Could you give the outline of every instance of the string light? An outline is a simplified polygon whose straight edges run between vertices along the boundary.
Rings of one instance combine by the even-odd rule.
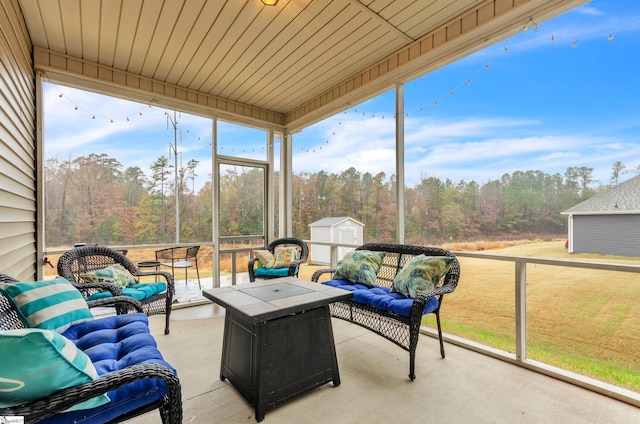
[[[91,116],[91,119],[95,120],[99,118],[107,120],[111,123],[113,123],[117,120],[125,120],[129,123],[133,116],[144,116],[141,110],[127,116],[116,117],[114,116],[106,116],[94,113],[82,107],[72,100],[70,97],[63,93],[60,87],[52,83],[49,83],[54,86],[58,92],[58,98],[65,99],[73,105],[73,110],[83,112]],[[149,104],[144,106],[153,107]],[[156,102],[153,98],[151,102]]]
[[[64,98],[74,105],[74,110],[88,113],[94,121],[98,118],[107,119],[113,124],[116,120],[125,120],[129,123],[134,116],[143,116],[142,110],[127,116],[119,117],[113,117],[103,116],[93,113],[83,108],[77,104],[62,92],[59,87],[54,85],[59,92],[58,97]],[[454,97],[456,90],[463,86],[472,84],[472,78],[468,78],[455,87],[431,102],[433,107],[439,106],[439,101],[446,97]],[[531,28],[537,33],[542,30],[544,32],[532,18],[530,18],[523,26],[520,32],[524,32]],[[330,144],[330,138],[335,137],[337,128],[343,126],[342,121],[339,121],[331,132],[331,136],[325,140],[325,144]],[[553,44],[557,40],[570,41],[551,33],[550,40]],[[482,68],[475,71],[472,76],[474,76],[482,70],[488,70],[491,68],[490,63],[486,63]],[[375,114],[361,111],[361,116],[375,119]],[[623,27],[640,18],[640,16],[638,16],[615,30],[619,30]],[[577,47],[580,40],[574,39],[570,44],[573,48]],[[614,41],[614,31],[608,33],[608,41]],[[501,51],[506,53],[510,52],[508,46],[504,46]],[[153,98],[147,106],[151,109],[153,103],[157,101]],[[421,105],[418,109],[421,112],[425,110],[425,106]],[[357,107],[351,111],[356,114],[360,112]],[[350,112],[346,109],[343,113],[346,115]],[[385,116],[381,114],[380,119],[384,120]],[[224,146],[219,146],[220,150],[224,150]],[[409,116],[408,110],[404,116]],[[263,152],[266,147],[262,147]],[[235,148],[230,151],[235,152]],[[322,149],[321,145],[318,149]],[[303,147],[300,151],[304,151]],[[493,59],[495,59],[497,55]]]
[[[439,101],[447,97],[454,97],[457,90],[464,85],[472,85],[472,78],[468,78],[458,85],[458,86],[433,100],[431,106],[436,107],[440,105]],[[544,28],[540,28],[533,18],[529,18],[526,24],[522,27],[520,32],[525,32],[531,27],[535,33],[541,32],[545,33]],[[491,68],[490,62],[497,58],[497,54],[483,65],[484,66],[473,73],[472,77],[482,71],[490,70]],[[569,39],[563,38],[554,34],[548,34],[550,37],[550,42],[554,43],[557,41],[570,41]],[[360,115],[363,117],[375,118],[375,114],[371,113],[370,114],[364,111],[360,111]],[[336,136],[335,127],[329,138],[325,140],[325,144],[329,144],[331,138]],[[581,40],[573,39],[570,44],[571,47],[575,48]],[[609,32],[608,39],[610,41],[614,41],[614,32]],[[509,53],[509,47],[504,45],[501,51],[504,53]],[[619,29],[640,18],[640,15],[620,27]],[[423,104],[417,108],[421,112],[425,110],[425,106]],[[351,111],[355,114],[359,113],[359,108],[355,108]],[[342,126],[342,122],[338,122],[337,126]],[[409,116],[409,112],[405,112],[405,116]],[[347,114],[347,109],[343,113]],[[380,119],[384,119],[383,115]]]

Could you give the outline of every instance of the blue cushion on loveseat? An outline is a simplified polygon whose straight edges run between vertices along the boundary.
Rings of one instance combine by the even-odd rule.
[[[341,279],[328,281],[321,283],[329,286],[353,292],[352,301],[372,306],[382,310],[390,311],[402,316],[409,317],[411,314],[411,310],[414,299],[399,293],[390,293],[391,288],[377,286],[369,287],[363,284],[353,283],[348,280]],[[434,297],[430,297],[423,310],[423,315],[434,311],[438,306],[438,300]]]
[[[147,316],[141,313],[112,316],[94,320],[75,325],[66,330],[62,335],[69,339],[81,350],[89,356],[99,376],[140,363],[154,363],[163,365],[175,371],[163,358],[149,329]],[[41,423],[105,423],[121,415],[126,411],[131,411],[162,398],[168,392],[165,383],[157,379],[141,379],[107,393],[111,402],[96,408],[65,413],[41,421]]]

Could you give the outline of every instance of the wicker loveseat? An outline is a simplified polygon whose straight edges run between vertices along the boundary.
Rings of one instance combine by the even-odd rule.
[[[124,306],[117,310],[142,310],[139,302],[129,297],[119,296],[87,302],[68,281],[58,278],[53,281],[31,282],[19,282],[7,275],[0,273],[0,395],[0,417],[24,417],[24,423],[66,424],[71,422],[90,424],[117,423],[158,408],[163,424],[177,424],[182,422],[181,386],[175,370],[163,358],[149,329],[147,316],[142,313],[121,314],[94,319],[87,307],[118,303]],[[49,319],[39,322],[42,311],[33,313],[31,308],[43,301],[49,302],[47,308],[59,310],[69,322],[60,329],[50,327],[61,325],[60,320]],[[24,294],[44,290],[46,299],[41,294]],[[83,318],[78,320],[79,314],[87,314]],[[85,304],[84,309],[75,303]]]
[[[173,274],[162,271],[156,271],[143,272],[125,256],[116,250],[101,245],[87,245],[71,249],[63,253],[59,259],[57,265],[58,274],[71,282],[89,300],[104,295],[126,295],[134,297],[142,304],[143,312],[149,316],[156,314],[165,314],[165,335],[170,333],[170,317],[175,290]],[[108,282],[86,282],[80,275],[100,270],[116,264],[122,265],[135,279],[145,276],[161,277],[161,283],[137,284],[122,289],[121,285]],[[161,284],[163,288],[158,288]]]
[[[440,310],[445,294],[453,292],[457,285],[460,273],[460,266],[454,254],[446,250],[432,247],[379,243],[370,243],[358,247],[356,251],[384,252],[381,266],[376,275],[374,288],[342,279],[332,279],[337,269],[319,269],[313,275],[311,280],[354,292],[354,296],[346,301],[335,303],[330,306],[332,316],[364,327],[386,338],[410,353],[410,379],[415,380],[415,357],[422,317],[429,313],[435,314],[439,336],[441,356],[445,357],[440,318]],[[440,282],[433,290],[419,291],[414,298],[390,292],[394,279],[411,260],[420,255],[451,258],[451,266]]]

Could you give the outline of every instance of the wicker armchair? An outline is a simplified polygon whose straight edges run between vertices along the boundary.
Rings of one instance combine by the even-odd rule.
[[[165,314],[165,335],[170,333],[170,317],[175,290],[173,277],[169,272],[159,271],[142,272],[125,256],[113,249],[104,246],[94,245],[88,245],[74,248],[62,254],[57,265],[58,274],[68,280],[83,293],[84,298],[99,291],[109,291],[115,296],[122,295],[122,290],[120,286],[108,282],[96,283],[87,283],[82,281],[78,275],[116,264],[120,264],[136,278],[144,276],[161,276],[166,282],[167,290],[163,292],[141,300],[143,311],[146,315]]]
[[[0,408],[0,416],[23,416],[25,423],[36,423],[49,418],[56,420],[56,416],[71,407],[105,393],[110,392],[137,381],[148,379],[155,379],[163,381],[167,389],[166,395],[158,400],[141,406],[131,411],[123,411],[122,415],[109,422],[118,423],[158,408],[163,424],[178,424],[182,422],[182,409],[181,384],[176,374],[164,365],[149,362],[134,365],[102,375],[95,380],[76,386],[67,388],[37,400],[13,407]],[[11,302],[0,291],[0,330],[20,330],[26,328]],[[141,306],[138,301],[129,297],[120,296],[87,302],[90,307],[104,305],[107,301],[111,304],[124,304],[123,309],[141,310]],[[0,283],[13,283],[18,280],[5,274],[0,274]],[[60,417],[63,421],[67,418]],[[96,422],[90,420],[86,422]]]
[[[275,240],[268,245],[265,249],[270,251],[271,253],[275,253],[276,248],[279,246],[293,246],[297,248],[299,252],[298,259],[290,263],[288,270],[284,275],[269,275],[262,273],[254,268],[257,261],[256,257],[250,258],[248,265],[248,270],[250,282],[254,282],[256,278],[261,279],[269,279],[287,276],[297,276],[299,271],[299,265],[307,261],[309,253],[308,245],[301,239],[291,237],[293,238],[283,238]]]

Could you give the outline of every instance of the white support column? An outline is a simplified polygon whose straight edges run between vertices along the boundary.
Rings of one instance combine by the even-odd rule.
[[[44,189],[44,165],[36,166],[36,259],[36,279],[40,280],[44,279],[44,251],[46,249],[45,236],[45,212]],[[36,164],[44,164],[44,154],[43,113],[36,113]],[[36,94],[36,111],[43,111],[43,74],[40,72],[36,72],[36,80],[35,84]]]
[[[400,83],[396,83],[396,117],[395,121],[396,125],[396,189],[397,213],[396,238],[398,243],[403,244],[405,240],[405,194],[404,189],[405,185],[404,162],[404,118],[405,114],[404,103],[404,84]]]
[[[573,239],[574,241],[574,218],[573,214],[570,214],[568,218],[568,253],[573,254],[574,252]]]
[[[293,220],[292,210],[292,134],[285,131],[282,136],[280,152],[280,191],[279,214],[279,237],[287,237],[292,236],[292,218]]]
[[[274,141],[275,135],[273,130],[269,130],[267,137],[267,155],[268,167],[267,174],[265,177],[265,215],[264,219],[265,225],[264,231],[265,237],[265,242],[269,243],[274,234],[275,222],[275,212],[274,195],[275,191],[274,186]]]
[[[212,257],[213,287],[219,287],[220,283],[220,275],[219,260],[220,256],[219,223],[219,208],[218,210],[220,192],[219,191],[219,165],[217,161],[217,118],[213,116],[212,121],[212,239],[213,243],[212,250]]]

